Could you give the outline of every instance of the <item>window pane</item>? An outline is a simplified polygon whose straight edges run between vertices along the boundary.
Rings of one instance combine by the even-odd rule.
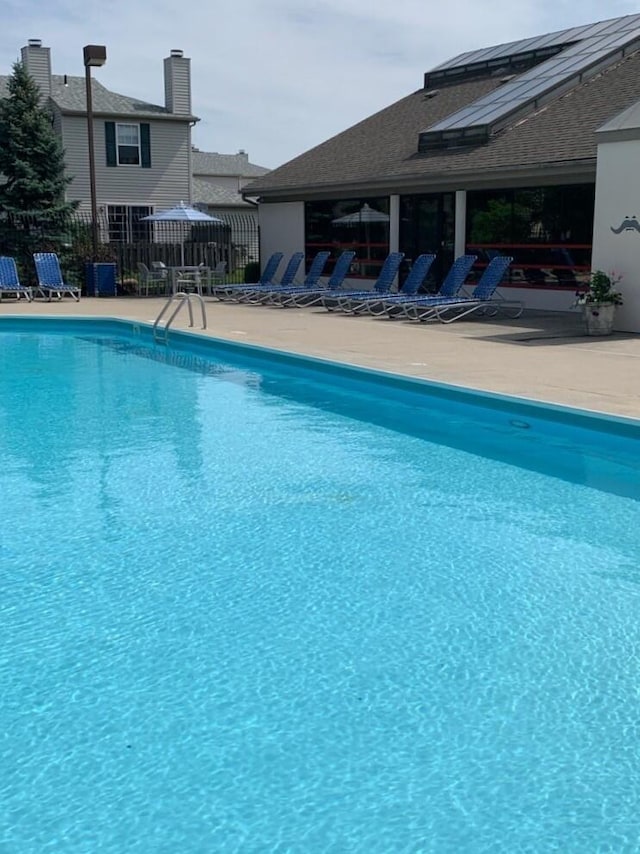
[[[119,145],[132,146],[139,146],[139,126],[135,124],[117,124],[117,141]]]
[[[554,287],[563,286],[574,288],[586,281],[590,269],[594,204],[594,184],[525,188],[506,190],[469,192],[467,196],[467,250],[479,255],[479,262],[487,263],[495,254],[510,255],[515,259],[509,274],[512,285],[536,287]]]
[[[343,250],[354,250],[356,255],[350,276],[376,279],[389,250],[389,198],[385,196],[374,198],[362,198],[309,202],[305,203],[305,235],[307,268],[317,251],[332,250],[326,271],[331,272],[335,261]]]
[[[140,161],[140,154],[138,146],[134,146],[118,145],[118,160],[119,164],[128,165],[139,165]]]
[[[405,254],[405,269],[407,273],[413,261],[422,253],[435,254],[436,258],[430,269],[428,278],[422,290],[437,291],[453,260],[454,250],[455,215],[455,200],[454,193],[403,195],[400,199],[400,222],[399,247]]]
[[[133,242],[150,242],[152,238],[152,223],[143,221],[142,218],[151,214],[151,208],[143,206],[132,206],[130,209],[131,237]]]
[[[127,238],[127,210],[125,206],[108,206],[108,220],[109,240],[113,242],[126,242]]]

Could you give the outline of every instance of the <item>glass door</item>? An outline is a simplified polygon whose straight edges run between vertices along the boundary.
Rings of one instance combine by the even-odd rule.
[[[413,259],[423,253],[432,253],[437,256],[422,290],[436,292],[454,259],[455,197],[452,193],[406,195],[400,196],[400,214],[399,249],[405,253],[406,268],[404,274],[405,278]]]

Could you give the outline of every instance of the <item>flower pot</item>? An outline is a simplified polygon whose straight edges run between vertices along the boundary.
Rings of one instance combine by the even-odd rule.
[[[587,303],[583,307],[587,335],[596,336],[609,335],[612,333],[616,306],[614,303]]]

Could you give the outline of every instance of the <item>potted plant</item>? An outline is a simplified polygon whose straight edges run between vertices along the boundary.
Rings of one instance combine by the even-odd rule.
[[[576,292],[576,305],[582,306],[586,329],[588,335],[607,335],[612,333],[616,306],[623,304],[622,294],[614,288],[622,277],[614,273],[608,274],[600,270],[591,272],[587,290]]]

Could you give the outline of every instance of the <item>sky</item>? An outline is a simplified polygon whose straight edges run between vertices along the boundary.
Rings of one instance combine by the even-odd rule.
[[[111,90],[157,104],[164,104],[163,59],[175,48],[191,58],[193,111],[200,119],[193,132],[193,143],[202,150],[230,154],[246,150],[252,163],[273,169],[420,88],[424,72],[463,52],[619,16],[640,12],[640,0],[477,0],[452,0],[440,3],[417,0],[213,0],[155,0],[145,3],[113,0],[2,0],[2,27],[0,33],[0,74],[7,74],[28,39],[38,38],[51,49],[53,74],[83,75],[82,49],[85,44],[104,44],[107,48],[107,65],[94,70],[94,77]]]

